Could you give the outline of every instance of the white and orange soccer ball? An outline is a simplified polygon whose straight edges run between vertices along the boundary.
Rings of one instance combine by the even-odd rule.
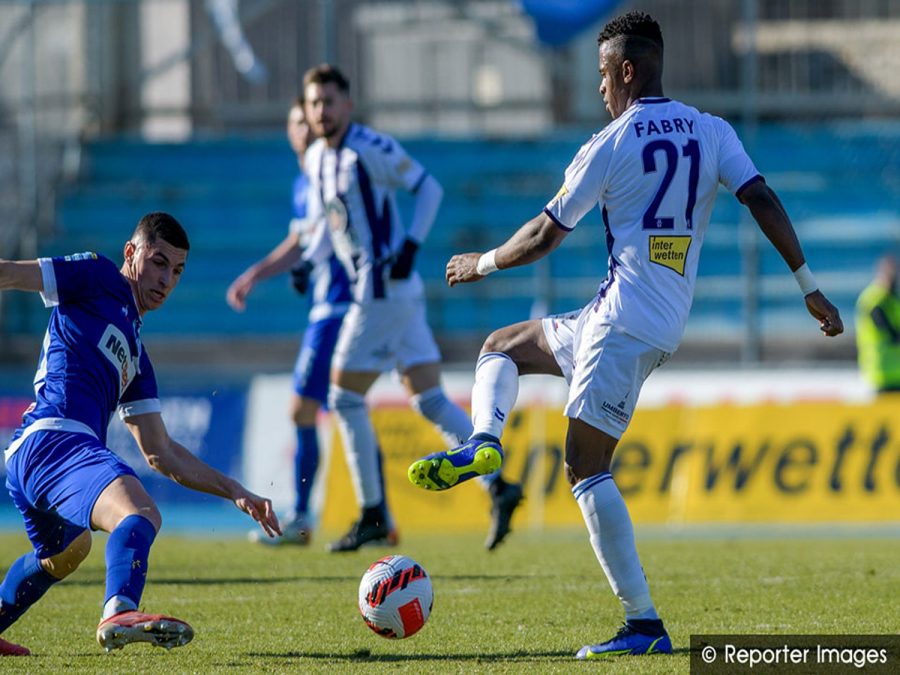
[[[433,590],[430,578],[422,566],[406,556],[390,555],[377,560],[370,566],[361,579],[358,598],[359,610],[365,622],[372,631],[386,638],[405,638],[414,634],[422,628],[430,615],[433,603]]]

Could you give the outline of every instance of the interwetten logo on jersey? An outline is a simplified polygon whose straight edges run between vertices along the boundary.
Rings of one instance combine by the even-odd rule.
[[[138,372],[138,359],[131,355],[129,344],[124,334],[112,324],[108,325],[99,342],[98,346],[103,356],[110,361],[120,374],[119,389],[120,397]]]
[[[649,240],[649,257],[650,261],[673,270],[683,276],[688,250],[692,239],[691,235],[671,236],[662,236],[650,235]]]

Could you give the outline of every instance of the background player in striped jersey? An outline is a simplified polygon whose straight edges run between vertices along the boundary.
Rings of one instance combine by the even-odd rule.
[[[194,636],[190,625],[176,618],[138,612],[146,577],[149,552],[161,524],[161,514],[132,469],[105,446],[107,426],[116,409],[131,432],[150,467],[183,486],[225,498],[250,515],[270,537],[281,533],[269,500],[253,494],[236,481],[209,466],[169,436],[161,416],[153,368],[139,335],[145,313],[160,308],[179,282],[190,246],[181,225],[166,213],[144,215],[124,248],[124,263],[120,270],[111,260],[92,253],[28,261],[0,261],[0,288],[40,292],[46,306],[53,307],[35,378],[35,399],[5,452],[8,491],[24,519],[26,530],[34,549],[14,562],[0,585],[0,634],[6,630],[55,583],[72,574],[90,552],[92,528],[111,533],[106,546],[106,596],[96,640],[109,651],[139,640],[168,648],[185,645]],[[28,650],[0,639],[0,655],[28,654]]]
[[[353,551],[367,541],[385,536],[387,528],[377,467],[378,445],[364,397],[381,372],[396,368],[410,397],[411,405],[438,428],[451,448],[466,439],[473,429],[467,415],[446,397],[440,382],[440,354],[426,319],[423,281],[412,265],[416,252],[429,233],[444,193],[439,183],[392,138],[352,121],[348,81],[336,67],[321,64],[304,75],[304,95],[307,118],[318,139],[309,148],[304,165],[311,182],[309,203],[310,219],[318,224],[315,239],[303,256],[311,264],[335,253],[351,279],[354,300],[341,328],[333,362],[329,406],[337,415],[354,484],[362,514],[346,535],[331,546],[333,551]],[[510,516],[521,499],[521,488],[491,475],[492,524],[486,544],[490,550],[508,533]],[[409,228],[403,227],[394,194],[398,188],[411,192],[416,199]]]
[[[297,443],[294,459],[295,499],[293,511],[282,522],[283,535],[275,538],[263,537],[255,529],[251,534],[252,539],[264,544],[308,544],[314,524],[310,514],[310,499],[319,464],[320,451],[316,423],[318,410],[326,405],[332,356],[340,327],[352,298],[349,278],[339,261],[333,255],[316,266],[298,265],[303,249],[308,244],[311,223],[307,217],[308,179],[303,171],[304,156],[312,137],[304,115],[302,98],[297,98],[289,110],[287,122],[287,137],[301,168],[293,183],[292,200],[293,216],[287,236],[263,258],[243,272],[227,289],[226,300],[235,311],[244,312],[249,294],[258,282],[291,270],[294,286],[299,293],[305,294],[312,285],[312,295],[307,326],[294,368],[293,379],[294,394],[291,400],[291,416],[295,426]],[[389,528],[385,543],[397,544],[397,533],[388,512]],[[378,468],[381,473],[381,458],[379,449]]]
[[[626,624],[612,640],[580,648],[577,658],[596,658],[616,654],[671,652],[671,642],[654,606],[638,555],[629,513],[609,469],[613,452],[631,417],[644,379],[678,347],[691,305],[699,255],[720,182],[741,200],[798,279],[808,309],[826,336],[835,336],[844,330],[838,311],[817,288],[788,217],[778,198],[755,169],[730,124],[662,95],[663,40],[658,24],[647,14],[631,12],[608,23],[599,35],[600,91],[613,121],[581,148],[565,173],[564,185],[541,213],[519,229],[505,244],[489,252],[456,255],[448,262],[446,275],[449,285],[477,281],[498,270],[526,264],[548,255],[595,205],[600,206],[609,252],[608,272],[595,297],[579,312],[520,323],[498,330],[486,339],[477,367],[472,399],[475,435],[460,448],[421,459],[410,467],[410,480],[426,489],[443,489],[471,476],[467,467],[476,453],[499,452],[503,421],[516,400],[518,375],[542,373],[564,376],[569,383],[566,474],[584,518],[596,556],[625,611]]]

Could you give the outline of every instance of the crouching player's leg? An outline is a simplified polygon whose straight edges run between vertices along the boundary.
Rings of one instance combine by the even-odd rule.
[[[74,572],[91,550],[91,536],[89,531],[70,526],[54,515],[33,511],[26,519],[31,531],[38,525],[46,533],[53,533],[46,540],[59,542],[63,550],[53,555],[41,544],[12,563],[0,585],[0,634],[8,628],[45,594],[50,587]],[[0,638],[0,656],[25,656],[31,654],[28,649]]]
[[[134,474],[118,476],[102,490],[93,507],[91,519],[93,527],[110,533],[106,551],[106,593],[102,618],[97,629],[97,640],[108,652],[134,642],[145,642],[168,649],[185,645],[193,639],[193,630],[185,621],[161,614],[148,614],[138,611],[147,575],[150,548],[161,524],[161,517],[154,503]]]
[[[37,504],[58,504],[56,489],[60,482],[59,477],[70,469],[66,461],[73,435],[41,431],[11,445],[6,454],[7,486],[11,499],[22,515],[27,535],[33,546],[33,550],[20,557],[11,564],[0,586],[0,635],[14,623],[55,584],[74,572],[91,550],[91,536],[86,524],[72,522],[56,509],[39,508]],[[0,639],[0,656],[24,656],[30,653],[25,647]],[[40,465],[44,463],[61,468],[57,472]]]
[[[107,600],[97,637],[101,645],[110,650],[138,640],[169,647],[188,643],[192,636],[191,628],[183,622],[165,617],[150,617],[136,612],[145,582],[149,549],[160,523],[159,513],[132,470],[90,434],[57,431],[39,431],[28,436],[7,459],[7,486],[14,502],[22,514],[34,550],[12,564],[0,588],[0,633],[13,623],[53,585],[73,572],[87,556],[91,547],[90,528],[107,530],[111,534],[107,547]],[[2,653],[28,653],[23,649],[4,643]]]

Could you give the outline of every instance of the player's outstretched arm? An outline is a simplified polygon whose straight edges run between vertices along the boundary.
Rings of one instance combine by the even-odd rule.
[[[43,281],[40,266],[37,260],[17,261],[0,260],[0,290],[17,290],[37,292],[43,292]]]
[[[741,195],[741,200],[750,210],[759,227],[776,249],[794,273],[805,269],[808,280],[813,279],[805,266],[805,259],[796,233],[784,207],[774,191],[761,180],[747,187]],[[843,324],[838,309],[816,288],[804,288],[805,301],[809,313],[819,321],[820,329],[826,336],[835,336],[843,332]],[[806,286],[810,281],[801,284]]]
[[[299,260],[302,252],[299,246],[299,235],[295,232],[291,232],[265,257],[250,267],[234,280],[227,290],[226,299],[229,305],[234,311],[241,312],[245,310],[247,298],[255,285],[259,282],[287,271]]]
[[[453,256],[446,266],[446,280],[451,287],[457,284],[478,281],[488,274],[496,270],[525,265],[544,257],[557,248],[568,233],[557,225],[546,213],[543,212],[536,217],[524,224],[512,237],[499,247],[485,254],[477,253],[466,253]]]
[[[125,422],[136,441],[150,467],[179,484],[191,489],[211,494],[230,500],[241,510],[251,516],[270,537],[282,534],[281,529],[270,500],[250,492],[243,485],[203,462],[179,443],[170,438],[160,413],[148,413],[126,418]]]

